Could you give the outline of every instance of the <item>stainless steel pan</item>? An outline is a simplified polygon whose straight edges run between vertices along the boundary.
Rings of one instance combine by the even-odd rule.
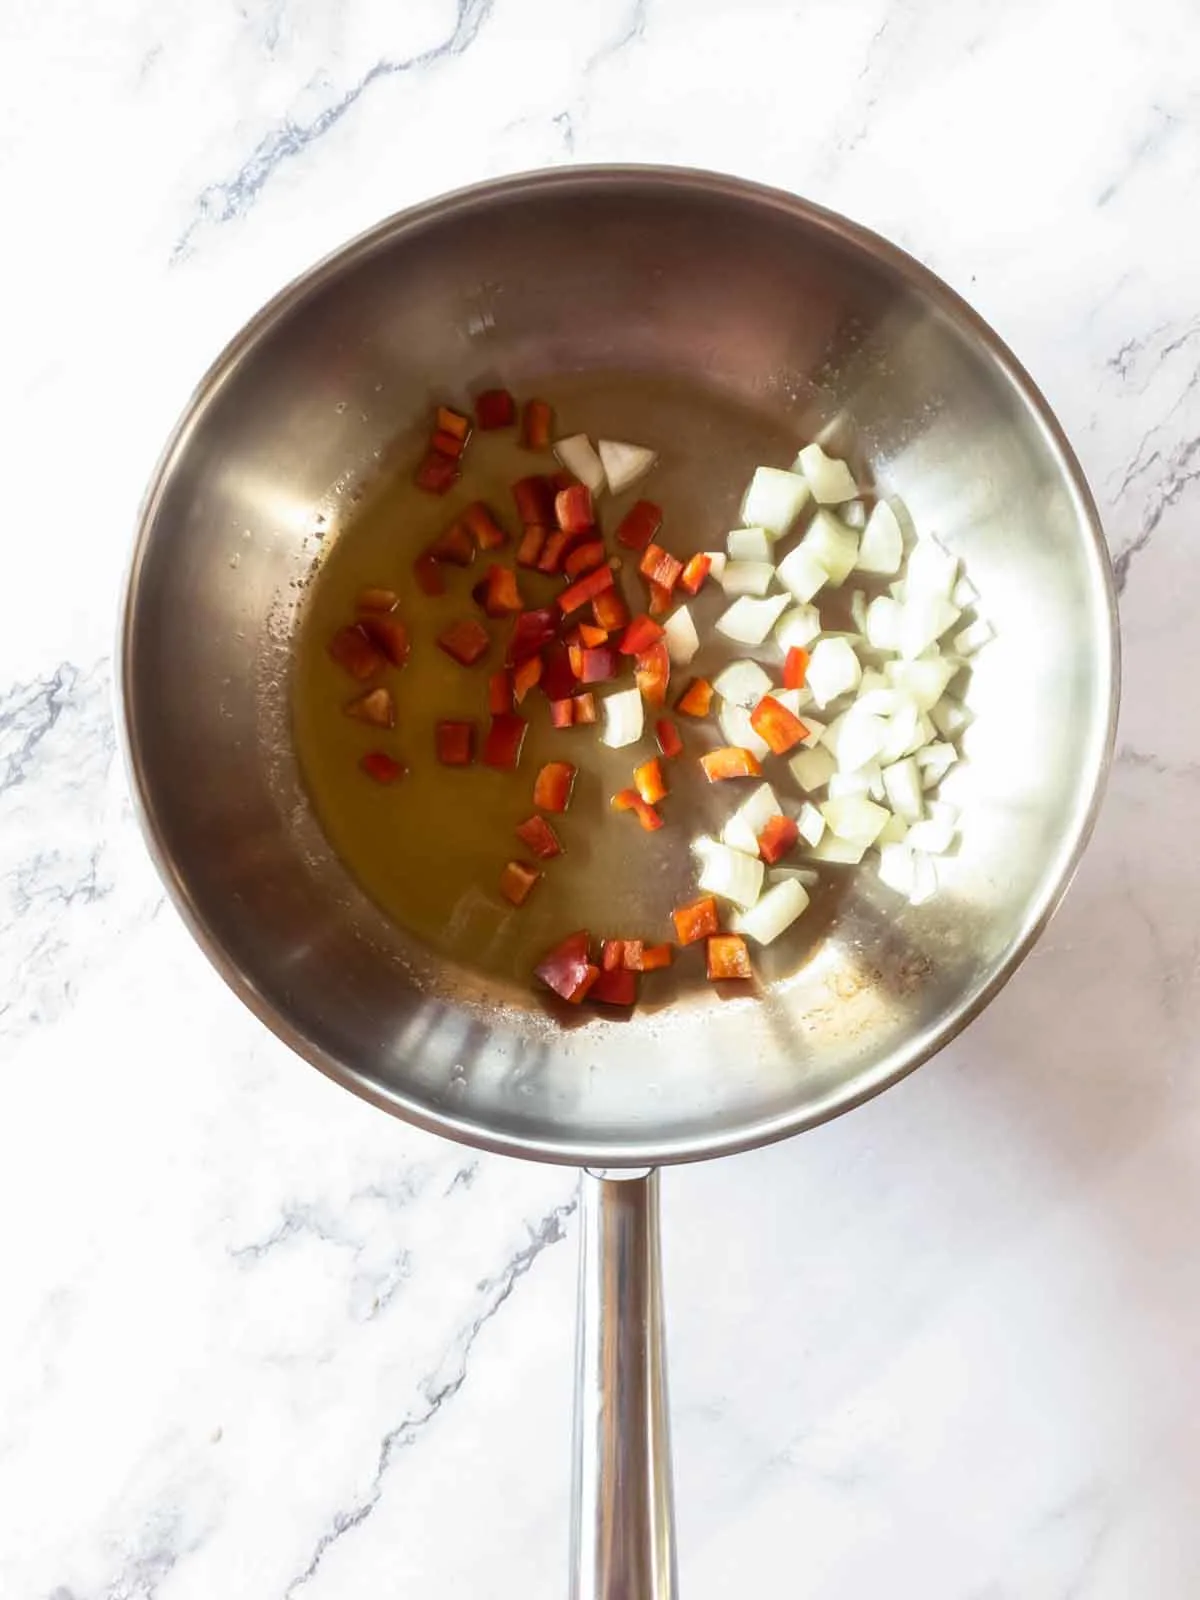
[[[936,277],[880,238],[794,198],[711,174],[639,168],[564,170],[511,179],[444,198],[389,220],[294,282],[235,339],[205,378],[167,446],[144,503],[123,618],[122,681],[128,759],[147,837],[164,878],[203,949],[246,1004],[300,1055],[358,1094],[418,1125],[486,1149],[591,1168],[584,1184],[573,1594],[662,1598],[675,1591],[654,1168],[763,1144],[829,1119],[892,1084],[954,1036],[995,994],[1030,947],[1064,891],[1090,831],[1111,749],[1117,694],[1117,631],[1109,564],[1093,503],[1069,445],[1031,381],[988,327]],[[305,799],[288,739],[287,679],[300,579],[352,509],[351,491],[405,427],[420,435],[432,394],[466,390],[491,373],[512,384],[563,371],[643,372],[695,382],[806,438],[821,429],[965,558],[998,634],[973,675],[966,761],[956,782],[967,825],[943,893],[926,907],[902,910],[864,874],[849,877],[825,936],[798,972],[779,975],[759,1000],[730,1004],[696,993],[666,1014],[559,1030],[522,996],[431,957],[366,899],[329,849]],[[719,453],[696,451],[702,486],[728,494]]]

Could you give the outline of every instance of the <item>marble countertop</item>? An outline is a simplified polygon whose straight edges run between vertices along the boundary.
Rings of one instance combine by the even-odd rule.
[[[5,1261],[0,1332],[0,1590],[10,1600],[326,1600],[360,1594],[553,1597],[564,1593],[575,1236],[572,1174],[474,1155],[391,1122],[300,1065],[228,995],[163,900],[125,796],[110,717],[114,612],[137,499],[166,430],[215,350],[282,281],[378,217],[449,186],[545,164],[634,159],[712,166],[791,188],[882,230],[966,294],[1030,366],[1083,457],[1117,558],[1127,667],[1118,759],[1097,835],[1064,909],[1007,991],[952,1049],[878,1102],[787,1146],[666,1176],[665,1223],[682,1587],[691,1600],[740,1592],[826,1599],[1194,1600],[1200,1578],[1200,1436],[1191,1411],[1200,1335],[1200,1095],[1200,858],[1192,834],[1200,793],[1197,711],[1200,476],[1200,112],[1193,5],[826,0],[605,0],[550,12],[532,0],[230,0],[86,7],[50,0],[0,10],[0,215],[5,219],[0,345],[7,569],[0,591],[0,1199]]]

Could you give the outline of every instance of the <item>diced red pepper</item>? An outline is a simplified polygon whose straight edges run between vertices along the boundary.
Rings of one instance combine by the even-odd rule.
[[[438,430],[433,433],[430,442],[430,452],[457,460],[462,457],[465,447],[465,441],[458,438],[449,432]]]
[[[543,662],[541,656],[532,656],[527,658],[513,669],[513,696],[515,704],[520,705],[529,691],[542,678]]]
[[[599,976],[599,969],[590,963],[590,938],[588,932],[582,930],[569,936],[544,956],[535,970],[535,975],[549,988],[565,1000],[578,1002]]]
[[[698,594],[710,572],[712,563],[710,556],[704,553],[697,553],[690,558],[685,565],[679,579],[679,586],[692,595]]]
[[[664,631],[660,625],[648,616],[641,615],[634,618],[623,631],[618,647],[622,654],[631,655],[640,655],[662,639]]]
[[[630,972],[639,972],[643,970],[642,965],[644,950],[643,940],[624,940],[623,944],[621,965]]]
[[[757,841],[760,856],[767,863],[773,865],[794,848],[799,838],[798,825],[793,819],[780,815],[769,818]]]
[[[710,981],[735,980],[747,980],[753,977],[748,951],[744,939],[735,934],[709,936],[706,947],[707,975]]]
[[[539,871],[520,861],[510,860],[502,871],[499,888],[502,894],[515,906],[521,906],[541,875]]]
[[[585,484],[574,483],[570,487],[560,490],[555,497],[555,515],[559,528],[568,533],[583,533],[595,526],[595,519],[591,491]]]
[[[605,565],[586,574],[558,596],[558,604],[563,614],[568,615],[590,600],[595,601],[596,597],[613,587],[614,576],[611,568]],[[602,626],[608,626],[601,619],[597,611],[597,623]]]
[[[607,558],[606,548],[601,540],[586,540],[570,550],[562,564],[562,568],[566,576],[573,579],[604,564]]]
[[[511,488],[521,521],[525,526],[534,525],[545,528],[555,527],[554,508],[554,492],[550,482],[544,475],[531,475],[516,481]]]
[[[508,542],[509,536],[506,530],[497,523],[489,507],[483,501],[475,501],[462,512],[462,520],[481,551],[499,548]]]
[[[551,701],[549,707],[552,726],[559,729],[573,726],[574,720],[574,700],[570,697]]]
[[[650,804],[657,804],[669,793],[659,758],[652,758],[636,768],[634,775],[635,786],[644,801]]]
[[[551,762],[542,767],[535,781],[533,799],[535,806],[543,810],[556,813],[564,812],[568,806],[577,771],[574,764],[566,762]]]
[[[556,640],[545,646],[542,652],[543,670],[540,685],[543,693],[550,702],[563,700],[573,696],[578,686],[577,678],[572,666],[569,649]]]
[[[677,709],[686,715],[699,718],[709,715],[714,691],[711,682],[702,678],[695,678],[677,702]]]
[[[612,797],[610,804],[616,812],[633,811],[637,816],[640,824],[645,831],[655,831],[663,826],[663,819],[653,806],[646,803],[636,789],[630,788],[620,791]]]
[[[646,548],[639,566],[639,571],[652,582],[657,583],[669,591],[673,591],[684,565],[668,552],[657,544],[651,543]]]
[[[346,704],[344,710],[346,715],[378,727],[391,728],[395,725],[395,711],[393,697],[388,689],[380,687],[369,691]]]
[[[638,976],[635,971],[621,968],[613,971],[602,971],[590,990],[589,999],[595,1002],[619,1006],[633,1006],[637,1002]]]
[[[673,602],[672,592],[661,584],[651,581],[648,585],[649,594],[648,611],[652,618],[664,615],[672,608]]]
[[[574,696],[574,722],[578,725],[595,724],[599,718],[594,694],[590,693],[579,694]]]
[[[526,720],[515,713],[502,713],[493,716],[484,744],[481,760],[486,766],[508,770],[517,768],[527,727]]]
[[[476,422],[480,429],[486,431],[507,427],[514,422],[516,413],[515,402],[512,395],[505,389],[492,389],[480,393],[475,399],[474,403]]]
[[[559,530],[550,533],[546,539],[537,562],[537,570],[547,574],[554,574],[562,569],[563,560],[576,535]]]
[[[762,769],[757,757],[750,751],[742,747],[728,746],[707,753],[700,758],[700,763],[709,782],[745,777],[761,776]]]
[[[783,675],[785,689],[799,689],[805,686],[809,654],[803,647],[795,646],[788,649],[785,659]]]
[[[659,506],[646,500],[639,500],[628,511],[617,528],[616,537],[619,544],[636,551],[644,550],[654,537],[662,523],[663,513]]]
[[[751,726],[766,743],[774,754],[785,754],[808,736],[808,729],[802,721],[771,695],[765,695],[750,713]]]
[[[513,689],[511,672],[505,668],[490,675],[488,690],[488,710],[493,715],[511,713],[513,709]]]
[[[428,596],[435,597],[445,593],[445,582],[436,558],[427,550],[421,554],[413,563],[414,576],[419,587]]]
[[[437,495],[445,494],[458,479],[460,471],[458,459],[431,448],[420,463],[415,475],[415,481],[418,487]]]
[[[476,546],[474,537],[461,521],[450,524],[427,548],[437,562],[467,567],[475,560]]]
[[[656,723],[656,737],[662,754],[672,760],[683,752],[683,741],[674,723],[669,718],[660,718]]]
[[[468,439],[471,429],[470,420],[467,415],[445,406],[439,406],[436,411],[434,427],[436,431],[448,432],[462,444]]]
[[[356,598],[356,609],[359,613],[382,614],[386,615],[396,609],[399,597],[395,591],[389,589],[368,587],[361,590]]]
[[[676,909],[671,913],[680,945],[689,945],[719,932],[719,919],[716,899],[711,896],[706,896]]]
[[[436,746],[438,759],[443,765],[456,766],[471,765],[474,756],[475,724],[470,721],[439,721],[436,726]]]
[[[535,814],[517,826],[515,831],[525,845],[540,859],[550,859],[562,853],[562,845],[552,827],[543,817]]]
[[[629,614],[622,595],[615,587],[611,587],[593,597],[592,607],[595,624],[611,633],[624,626],[629,621]]]
[[[578,628],[581,643],[588,648],[595,648],[606,643],[609,639],[609,635],[606,629],[587,623],[579,623]]]
[[[399,668],[407,662],[410,647],[407,630],[404,624],[395,616],[369,613],[362,616],[359,624],[375,646],[382,651],[392,665]]]
[[[585,683],[607,682],[616,678],[620,670],[620,658],[617,652],[612,646],[604,645],[592,649],[580,648],[579,653],[580,658],[579,669],[575,675],[580,682]]]
[[[333,660],[359,682],[364,682],[383,669],[386,663],[384,655],[368,637],[360,623],[339,629],[330,642],[328,649]]]
[[[397,781],[405,775],[406,769],[404,765],[385,752],[374,750],[362,755],[359,764],[361,769],[377,783],[386,785]]]
[[[667,967],[671,965],[673,958],[673,946],[669,943],[663,943],[653,946],[643,946],[641,957],[641,971],[646,972]]]
[[[489,617],[497,618],[512,615],[522,610],[524,603],[514,573],[508,568],[494,564],[489,567],[483,579],[472,588],[472,596]]]
[[[637,686],[646,704],[653,708],[660,707],[665,703],[670,671],[670,657],[665,643],[659,642],[635,658],[635,675]]]
[[[516,552],[516,561],[519,566],[535,568],[547,539],[547,530],[541,526],[532,524],[525,527]]]
[[[548,403],[533,398],[525,404],[523,419],[523,444],[530,449],[546,449],[550,443],[552,418],[551,408]]]
[[[603,973],[619,970],[624,966],[624,956],[625,942],[618,939],[602,940],[601,949],[601,965]]]
[[[555,637],[558,621],[556,613],[550,608],[541,608],[521,612],[516,616],[506,655],[507,664],[515,665],[533,655],[539,654]]]
[[[491,641],[486,631],[476,620],[468,618],[450,623],[437,637],[437,643],[442,650],[464,666],[474,665],[486,652]]]

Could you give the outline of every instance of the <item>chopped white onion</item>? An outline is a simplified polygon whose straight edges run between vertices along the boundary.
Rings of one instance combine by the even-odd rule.
[[[769,945],[799,918],[809,904],[809,896],[804,886],[797,880],[788,878],[777,882],[764,892],[753,909],[736,915],[731,921],[735,932],[749,937],[762,946]]]
[[[969,725],[971,719],[970,714],[960,702],[948,696],[944,696],[929,711],[937,732],[949,741],[955,738]]]
[[[899,653],[910,661],[922,655],[958,620],[961,614],[949,599],[924,591],[917,593],[910,586],[908,596],[901,609]]]
[[[933,855],[944,855],[951,847],[957,834],[958,812],[957,808],[945,802],[933,801],[930,805],[930,814],[928,819],[915,823],[909,830],[908,839],[911,848]]]
[[[905,841],[881,842],[878,875],[883,883],[905,897],[909,896],[914,886],[914,875],[912,851]]]
[[[935,864],[927,854],[913,850],[912,855],[913,885],[909,892],[909,903],[915,906],[925,903],[937,893],[938,879]]]
[[[691,661],[700,648],[700,640],[688,606],[683,603],[663,623],[664,638],[671,661],[679,665],[686,665]]]
[[[844,523],[849,527],[861,532],[865,526],[868,519],[865,504],[860,500],[856,500],[840,506],[838,514]]]
[[[917,726],[907,748],[900,754],[905,755],[914,754],[935,739],[936,730],[927,714],[923,712],[918,712],[917,719]]]
[[[789,769],[800,787],[810,793],[824,787],[837,769],[834,756],[823,744],[810,748],[803,748],[789,760]]]
[[[823,744],[832,751],[840,771],[853,772],[878,759],[884,746],[888,733],[888,720],[860,711],[856,703],[831,723],[823,736]]]
[[[604,744],[615,749],[624,747],[634,743],[642,736],[644,725],[643,699],[637,687],[613,693],[603,698],[601,704],[604,719],[601,739]]]
[[[989,642],[994,636],[994,631],[985,618],[978,618],[955,635],[952,644],[954,649],[960,656],[969,657]]]
[[[874,507],[863,531],[858,554],[857,565],[859,570],[881,576],[893,576],[899,571],[903,558],[903,540],[901,528],[894,511],[888,503],[881,500]]]
[[[890,717],[898,704],[897,692],[885,683],[876,687],[874,680],[868,686],[865,671],[854,704],[854,709],[860,714],[884,717]]]
[[[908,598],[923,595],[949,600],[956,583],[958,571],[958,560],[933,536],[927,535],[919,538],[909,554],[904,575]]]
[[[866,798],[858,796],[827,799],[820,808],[830,831],[838,838],[868,847],[872,844],[888,820],[889,813],[884,807]]]
[[[800,866],[778,866],[767,870],[766,877],[769,884],[791,879],[808,888],[820,883],[820,874],[815,868]]]
[[[717,713],[717,719],[723,738],[727,745],[747,749],[760,761],[770,753],[766,740],[755,730],[751,722],[749,710],[736,702],[721,700]]]
[[[800,836],[811,846],[817,845],[825,831],[826,823],[819,809],[810,802],[805,801],[796,819]]]
[[[830,778],[828,786],[828,795],[831,800],[857,796],[870,797],[873,779],[878,777],[880,770],[877,763],[873,762],[855,771],[838,771]]]
[[[976,603],[979,597],[978,592],[968,578],[964,575],[960,575],[951,594],[951,598],[954,604],[965,610]]]
[[[842,638],[822,638],[813,647],[806,670],[806,682],[818,707],[824,707],[839,696],[857,689],[861,679],[861,665],[852,647]]]
[[[890,682],[911,697],[921,711],[930,711],[941,698],[958,667],[939,653],[930,653],[910,661],[897,660],[888,662],[884,670]]]
[[[598,453],[609,488],[613,494],[619,494],[647,473],[657,460],[657,453],[649,448],[624,442],[601,439],[598,443]]]
[[[772,817],[782,815],[782,807],[769,783],[762,783],[744,800],[728,818],[721,832],[722,842],[731,847],[753,855],[758,855],[758,838]]]
[[[707,555],[710,564],[709,573],[714,582],[719,583],[729,560],[724,551],[709,551],[703,553]]]
[[[883,672],[871,667],[864,667],[860,684],[859,695],[864,696],[878,689],[886,689],[890,687],[889,681]]]
[[[854,568],[858,553],[858,535],[828,510],[820,510],[816,514],[799,548],[805,549],[827,572],[830,586],[839,588]]]
[[[813,847],[811,854],[812,858],[825,862],[849,865],[855,865],[862,861],[868,847],[865,843],[842,839],[827,831],[817,846]]]
[[[907,835],[908,825],[903,819],[893,814],[883,828],[877,838],[876,843],[881,849],[885,845],[903,842]]]
[[[898,690],[895,708],[887,721],[887,731],[880,753],[881,762],[886,766],[898,761],[908,754],[919,729],[921,713],[912,697],[903,691]]]
[[[760,599],[742,596],[717,620],[716,627],[718,631],[736,642],[748,645],[761,645],[789,602],[786,594]]]
[[[730,561],[772,562],[773,548],[771,540],[766,530],[761,527],[745,527],[730,531],[727,537],[727,550]]]
[[[883,768],[882,777],[886,799],[895,814],[907,823],[918,823],[924,817],[924,806],[920,774],[915,760],[910,756]]]
[[[718,581],[727,595],[765,595],[775,575],[775,569],[769,561],[728,560]]]
[[[741,514],[745,525],[763,527],[777,537],[788,531],[809,499],[810,485],[806,478],[794,472],[768,467],[758,467],[744,497]]]
[[[859,634],[865,634],[868,604],[866,594],[861,590],[854,590],[850,596],[850,614],[854,627]]]
[[[774,636],[780,648],[785,654],[792,648],[806,649],[821,633],[821,621],[818,609],[810,605],[798,605],[786,610],[775,627]]]
[[[795,463],[796,470],[802,472],[812,491],[813,497],[819,505],[837,504],[856,498],[859,491],[850,470],[844,462],[828,456],[819,444],[814,442],[800,450]]]
[[[812,702],[811,692],[805,687],[793,689],[773,689],[771,693],[776,702],[796,716]]]
[[[777,578],[796,600],[806,604],[828,582],[829,572],[802,541],[780,563],[777,569]]]
[[[746,909],[752,908],[760,896],[765,866],[759,858],[714,841],[706,841],[701,856],[703,863],[698,885],[703,891],[719,895]]]
[[[958,759],[958,753],[953,744],[946,742],[934,742],[917,751],[914,760],[920,772],[922,788],[930,789],[939,784]]]
[[[713,679],[713,688],[717,695],[747,708],[752,708],[767,694],[772,691],[772,679],[757,661],[747,659],[731,662]]]
[[[579,434],[557,441],[553,447],[555,454],[564,467],[589,488],[594,495],[599,495],[605,487],[606,477],[602,461],[592,446],[586,434]]]
[[[803,747],[812,748],[821,743],[827,727],[825,723],[806,713],[802,720],[807,731],[802,741]]]

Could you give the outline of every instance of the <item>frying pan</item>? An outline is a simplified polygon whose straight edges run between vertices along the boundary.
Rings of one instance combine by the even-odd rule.
[[[822,1122],[895,1083],[962,1029],[1010,977],[1063,895],[1093,823],[1114,737],[1119,650],[1111,572],[1095,508],[1074,455],[1036,387],[994,333],[933,274],[876,235],[793,197],[711,174],[650,168],[593,168],[531,174],[454,194],[390,219],[297,279],[236,337],[201,383],[158,464],[142,510],[123,616],[121,675],[126,749],[140,818],[162,876],[203,949],[242,1000],[298,1054],[364,1098],[417,1125],[492,1151],[578,1165],[583,1171],[572,1594],[659,1600],[676,1592],[656,1206],[658,1167],[758,1146]],[[435,955],[371,903],[327,843],[300,782],[287,715],[290,653],[304,582],[316,553],[352,515],[355,490],[397,444],[426,430],[431,401],[499,376],[519,393],[552,373],[647,376],[691,385],[796,442],[818,435],[964,559],[997,634],[970,678],[966,758],[953,778],[964,833],[934,901],[903,908],[867,873],[842,873],[834,912],[795,970],[781,970],[751,999],[683,991],[669,1011],[561,1027],[524,992]],[[693,484],[732,520],[729,462],[694,439],[654,440],[693,458]]]

